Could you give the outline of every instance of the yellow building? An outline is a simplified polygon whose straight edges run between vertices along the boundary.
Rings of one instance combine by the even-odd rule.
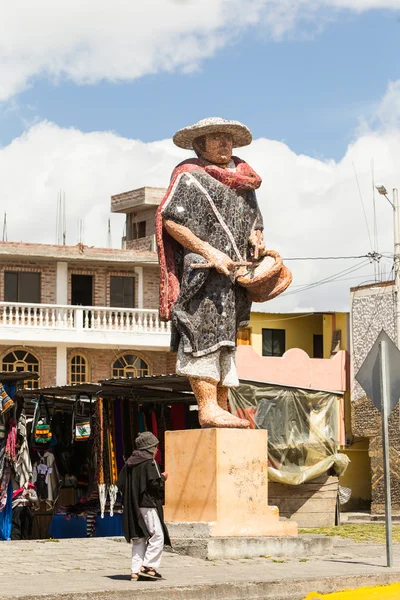
[[[348,313],[278,313],[252,312],[249,327],[239,332],[239,343],[252,345],[259,354],[265,356],[281,356],[288,350],[292,348],[299,348],[305,351],[312,358],[328,358],[340,350],[348,350],[348,325],[349,317]]]

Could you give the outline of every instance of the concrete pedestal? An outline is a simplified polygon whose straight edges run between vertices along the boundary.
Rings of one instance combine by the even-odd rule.
[[[210,538],[221,537],[297,536],[297,523],[279,520],[278,508],[268,506],[267,447],[267,430],[215,429],[189,430],[166,432],[166,469],[170,475],[166,487],[165,520],[170,523],[207,523]]]

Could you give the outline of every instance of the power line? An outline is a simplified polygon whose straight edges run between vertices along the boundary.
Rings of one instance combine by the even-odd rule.
[[[374,261],[379,261],[382,255],[381,255],[376,252],[372,252],[363,255],[345,256],[337,256],[315,257],[294,257],[284,258],[284,262],[289,261],[318,260],[338,260],[355,259],[368,258]]]
[[[369,264],[369,261],[363,261],[357,265],[351,267],[343,270],[326,278],[305,285],[299,289],[290,291],[283,294],[282,293],[282,297],[286,297],[290,295],[309,290],[319,286],[336,280],[342,275],[347,275],[360,269]]]
[[[372,252],[374,250],[371,236],[367,217],[363,200],[360,186],[355,166],[354,162],[352,163],[356,180],[359,194],[362,207],[364,215],[366,226],[370,243],[371,249]]]

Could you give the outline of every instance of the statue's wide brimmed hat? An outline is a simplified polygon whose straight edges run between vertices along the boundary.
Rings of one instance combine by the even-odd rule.
[[[202,120],[193,125],[181,129],[174,135],[173,140],[178,147],[186,149],[193,149],[193,141],[197,138],[204,135],[212,133],[229,133],[233,139],[233,147],[237,148],[245,146],[250,144],[252,140],[252,135],[250,130],[243,124],[238,121],[231,120],[227,120],[217,117],[210,117]]]

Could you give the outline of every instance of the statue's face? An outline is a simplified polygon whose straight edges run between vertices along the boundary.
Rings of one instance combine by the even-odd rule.
[[[224,133],[212,133],[204,136],[204,140],[203,147],[198,147],[198,150],[202,158],[207,160],[212,163],[219,165],[227,165],[232,157],[233,145],[232,135]]]

